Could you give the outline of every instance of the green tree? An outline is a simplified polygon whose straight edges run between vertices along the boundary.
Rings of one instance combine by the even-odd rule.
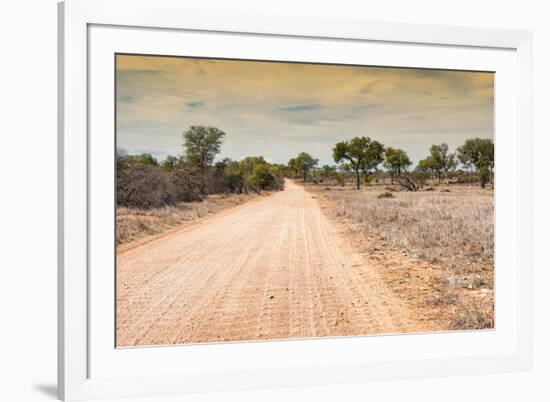
[[[432,171],[432,161],[430,157],[427,157],[427,158],[420,160],[416,168],[417,171],[426,174],[424,175],[428,175],[433,172]]]
[[[214,127],[196,126],[191,126],[188,130],[183,133],[185,152],[186,161],[192,165],[204,170],[212,164],[216,155],[220,152],[221,146],[225,133],[222,131]]]
[[[248,182],[256,191],[261,190],[271,189],[275,187],[277,182],[277,178],[275,176],[272,172],[268,164],[259,164],[254,167],[252,175],[248,178]]]
[[[327,179],[331,180],[337,177],[337,171],[335,166],[323,165],[320,171],[320,175],[323,180],[327,180]]]
[[[352,167],[350,163],[343,162],[338,165],[338,169],[344,172],[349,173],[347,172],[352,172]]]
[[[121,149],[117,149],[116,156],[116,160],[117,178],[121,178],[123,175],[127,174],[130,169],[134,167],[145,166],[158,166],[158,161],[150,154],[146,153],[135,155],[128,155],[127,152]]]
[[[372,180],[371,173],[377,170],[379,165],[384,161],[384,146],[377,141],[372,140],[369,145],[367,152],[367,157],[364,161],[362,165],[362,170],[365,176],[364,180],[366,185],[370,184]]]
[[[449,154],[445,162],[444,166],[445,176],[447,180],[449,177],[449,172],[455,171],[458,165],[458,161],[457,158],[456,153],[453,153]]]
[[[177,157],[170,155],[165,158],[161,165],[164,171],[170,171],[172,170],[180,163],[180,159]]]
[[[307,177],[311,169],[315,167],[318,163],[318,159],[314,158],[309,154],[305,152],[302,152],[295,158],[297,170],[302,173],[301,174],[305,183],[307,181]]]
[[[449,146],[445,143],[443,143],[439,145],[432,145],[430,148],[430,156],[429,156],[431,168],[437,174],[439,182],[441,179],[441,173],[444,172],[447,180],[449,171],[455,170],[457,165],[456,157],[456,153],[449,153]]]
[[[396,148],[388,147],[385,151],[385,159],[383,163],[385,168],[390,172],[392,185],[393,183],[395,173],[400,178],[402,171],[406,171],[407,167],[412,164],[407,154],[404,150]]]
[[[241,194],[245,188],[245,181],[240,162],[236,161],[230,161],[225,164],[224,174],[227,179],[227,184],[230,192]]]
[[[383,156],[384,148],[382,144],[367,137],[355,137],[350,140],[337,143],[333,149],[333,158],[336,163],[347,161],[355,174],[356,178],[356,188],[360,190],[360,172],[362,171],[367,177],[373,169],[376,169],[379,164],[383,161]]]
[[[291,158],[288,163],[287,165],[288,171],[292,173],[292,177],[294,177],[298,176],[299,172],[299,168],[297,163],[297,159],[295,158]]]
[[[494,145],[492,139],[486,139],[475,138],[466,140],[464,144],[457,149],[459,161],[467,168],[475,168],[480,177],[480,184],[482,188],[485,188],[487,183],[490,179],[494,168]]]
[[[448,150],[448,147],[445,143],[440,145],[432,145],[430,148],[430,154],[427,159],[428,159],[431,170],[437,175],[439,183],[441,180],[441,173],[443,172],[445,164],[445,156]]]
[[[141,153],[143,154],[130,155],[126,155],[123,157],[127,158],[128,164],[132,166],[144,165],[157,166],[159,165],[157,159],[153,157],[150,153]]]
[[[271,164],[271,166],[270,168],[273,173],[274,174],[282,179],[286,176],[288,175],[288,169],[286,165],[282,164]]]
[[[254,171],[254,168],[258,165],[266,165],[268,164],[262,156],[249,156],[244,158],[239,162],[241,167],[241,171],[244,177],[246,178],[252,175]]]

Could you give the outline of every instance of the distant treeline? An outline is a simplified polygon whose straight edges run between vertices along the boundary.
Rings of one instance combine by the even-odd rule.
[[[214,127],[192,126],[183,133],[184,147],[182,156],[169,156],[161,163],[150,154],[130,155],[121,150],[117,150],[117,205],[133,208],[155,208],[183,202],[200,201],[209,194],[255,192],[281,189],[286,171],[286,165],[270,164],[261,156],[250,156],[237,161],[226,158],[214,164],[215,156],[219,154],[225,133]]]
[[[327,180],[343,185],[352,178],[356,188],[360,189],[362,183],[368,185],[382,178],[389,177],[407,189],[413,191],[422,187],[427,180],[453,180],[465,182],[479,182],[483,189],[492,179],[494,167],[494,145],[491,139],[469,138],[454,152],[450,152],[447,144],[432,145],[426,158],[422,160],[411,170],[412,163],[406,151],[398,148],[388,147],[368,137],[358,137],[336,143],[332,150],[335,165],[318,166],[318,160],[305,152],[300,153],[286,164],[270,164],[261,156],[250,156],[237,161],[226,158],[214,163],[216,156],[220,153],[225,133],[216,127],[192,126],[183,134],[183,153],[179,156],[169,156],[160,162],[150,154],[130,155],[117,149],[117,205],[135,208],[155,208],[182,202],[200,201],[209,194],[256,192],[282,189],[284,177],[300,178],[304,181],[323,182]]]
[[[355,137],[350,140],[336,143],[332,150],[334,160],[338,165],[324,165],[318,168],[318,160],[307,153],[302,152],[296,157],[289,160],[287,167],[287,173],[292,177],[299,177],[306,181],[321,181],[330,180],[344,184],[349,176],[353,176],[355,187],[359,190],[362,182],[368,185],[375,179],[390,177],[392,182],[396,181],[408,189],[413,191],[421,187],[428,180],[453,180],[465,182],[479,182],[483,189],[492,179],[494,167],[494,145],[491,139],[472,138],[468,140],[454,152],[450,152],[447,144],[432,145],[426,158],[421,160],[414,169],[409,170],[413,164],[406,151],[398,148],[386,147],[378,141],[372,140],[368,137]]]

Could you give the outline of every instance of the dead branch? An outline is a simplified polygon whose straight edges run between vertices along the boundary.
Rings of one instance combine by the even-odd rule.
[[[417,191],[418,189],[418,187],[416,183],[409,178],[407,177],[403,178],[397,178],[396,180],[405,190],[410,191]]]

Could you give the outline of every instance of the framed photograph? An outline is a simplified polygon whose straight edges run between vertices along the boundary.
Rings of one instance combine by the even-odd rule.
[[[109,1],[70,0],[59,4],[59,394],[63,400],[148,396],[200,392],[518,371],[531,369],[531,36],[529,32],[266,15],[232,15],[187,9],[178,0]]]

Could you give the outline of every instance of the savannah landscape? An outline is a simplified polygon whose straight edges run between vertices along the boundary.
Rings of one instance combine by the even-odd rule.
[[[454,147],[442,141],[417,145],[414,159],[405,146],[388,145],[368,135],[330,134],[324,147],[283,143],[281,154],[290,156],[284,161],[262,153],[277,145],[252,145],[250,156],[235,156],[226,150],[238,136],[220,125],[190,125],[175,132],[180,142],[174,153],[156,157],[150,152],[126,151],[120,140],[117,152],[116,293],[116,343],[118,347],[279,339],[485,329],[494,328],[494,196],[494,144],[489,136],[463,136],[460,144]],[[287,112],[309,113],[312,106],[299,106]],[[156,75],[149,68],[140,80]],[[292,127],[303,124],[292,115]],[[134,95],[127,95],[122,101],[132,103]],[[200,107],[193,105],[188,107],[189,113]]]

